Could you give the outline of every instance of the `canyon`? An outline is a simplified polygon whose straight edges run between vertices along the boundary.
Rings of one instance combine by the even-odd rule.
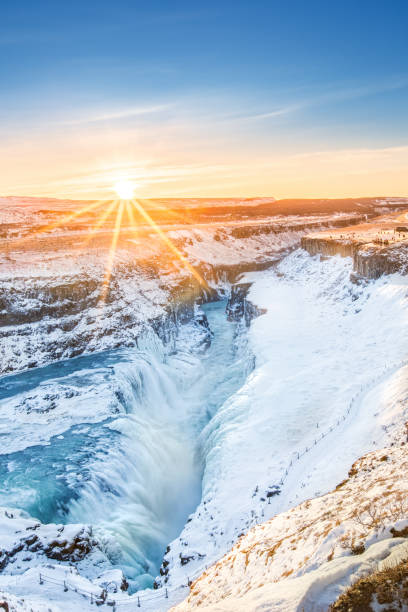
[[[101,226],[92,203],[84,203],[85,213],[76,216],[76,202],[4,198],[2,204],[0,259],[0,428],[1,520],[0,591],[13,610],[85,610],[95,602],[118,609],[135,606],[148,610],[259,610],[326,610],[349,584],[405,542],[394,536],[408,525],[403,507],[406,433],[407,297],[405,220],[408,201],[400,198],[276,201],[272,199],[147,201],[151,225],[142,218],[125,219],[113,254],[111,247],[115,221],[108,216]],[[109,257],[113,266],[104,298],[100,300]],[[377,507],[378,521],[369,521],[370,503]],[[371,490],[362,506],[362,491]],[[198,272],[194,277],[185,262]]]

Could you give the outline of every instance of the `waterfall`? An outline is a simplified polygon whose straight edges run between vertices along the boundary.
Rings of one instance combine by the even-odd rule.
[[[66,518],[68,522],[88,522],[96,525],[95,534],[104,544],[108,554],[125,572],[130,579],[137,579],[137,587],[148,586],[156,574],[167,543],[180,532],[188,515],[199,502],[201,490],[201,470],[195,450],[192,432],[186,424],[188,407],[178,389],[176,381],[180,382],[181,374],[154,352],[141,352],[130,362],[116,366],[114,376],[127,408],[127,414],[109,422],[104,427],[120,434],[119,442],[113,443],[107,454],[97,458],[89,468],[90,478],[81,489],[80,496],[72,501]],[[183,360],[192,367],[200,368],[199,359],[186,353]]]
[[[225,400],[242,385],[252,365],[246,346],[246,326],[226,319],[224,301],[205,305],[196,320],[179,326],[175,345],[165,346],[151,328],[140,338],[137,349],[123,349],[73,359],[11,377],[7,382],[7,406],[28,407],[43,423],[43,433],[56,431],[47,437],[37,439],[24,431],[24,448],[0,456],[0,476],[5,488],[0,493],[0,504],[22,508],[43,522],[92,524],[95,538],[112,565],[123,570],[132,590],[152,586],[168,544],[180,534],[189,516],[200,502],[203,467],[206,459],[200,439],[200,434]],[[203,327],[208,337],[207,316],[212,335],[211,345],[203,341]],[[28,432],[38,432],[38,425],[27,419]],[[44,412],[44,405],[56,407]]]

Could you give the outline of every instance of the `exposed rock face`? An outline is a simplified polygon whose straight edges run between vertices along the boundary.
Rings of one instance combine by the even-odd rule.
[[[398,272],[404,274],[408,272],[408,244],[403,243],[401,244],[380,247],[376,245],[347,241],[330,240],[329,238],[310,237],[306,236],[301,238],[301,246],[312,255],[320,254],[326,256],[340,255],[344,257],[349,256],[353,258],[353,267],[355,272],[364,278],[373,279],[379,278],[383,274],[390,274]]]
[[[92,529],[83,527],[73,538],[69,539],[59,538],[60,539],[50,541],[44,549],[44,553],[48,558],[63,561],[71,561],[75,562],[80,561],[88,555],[97,544],[96,540],[92,536]]]
[[[78,273],[71,276],[3,280],[0,284],[0,372],[5,373],[42,365],[52,361],[70,358],[85,353],[125,346],[136,346],[138,339],[147,326],[151,326],[164,341],[169,342],[174,338],[176,325],[194,318],[194,304],[203,298],[203,289],[195,279],[190,280],[185,273],[173,278],[168,285],[164,287],[158,272],[137,266],[128,265],[118,268],[113,274],[108,292],[101,303],[101,289],[103,285],[103,270],[92,276]]]
[[[317,236],[305,236],[301,238],[301,247],[305,249],[309,254],[314,255],[321,254],[319,255],[329,256],[340,255],[344,257],[353,256],[360,246],[350,241],[346,242],[337,241],[329,238],[323,237],[321,238]]]
[[[227,319],[230,321],[237,321],[244,320],[247,326],[249,326],[251,320],[256,317],[264,313],[265,311],[256,307],[253,303],[248,300],[247,296],[252,283],[238,283],[231,286],[231,293],[227,303],[226,309]]]
[[[340,255],[344,257],[352,257],[354,270],[356,274],[369,279],[375,279],[384,274],[401,273],[406,275],[408,268],[407,260],[408,250],[408,235],[403,231],[405,226],[398,225],[401,219],[406,218],[406,214],[395,213],[387,216],[374,218],[369,222],[340,229],[327,230],[301,237],[301,246],[312,255],[319,254],[325,256]]]
[[[373,279],[380,277],[383,274],[390,274],[398,272],[404,274],[408,274],[408,243],[403,243],[395,246],[391,246],[379,249],[371,246],[363,246],[355,252],[353,260],[355,271],[362,276]]]
[[[40,563],[46,559],[77,563],[83,560],[97,548],[98,544],[94,537],[90,526],[78,525],[58,525],[52,524],[44,525],[32,518],[26,517],[25,513],[18,510],[8,511],[0,508],[1,520],[1,529],[2,533],[0,553],[0,570],[6,570],[10,564],[12,572],[18,567],[31,566],[35,558]],[[101,555],[99,549],[97,554]]]
[[[0,296],[0,327],[28,323],[34,323],[48,317],[62,317],[71,316],[81,312],[86,308],[95,307],[98,302],[100,291],[100,285],[97,279],[85,276],[54,279],[41,285],[34,283],[19,282],[19,278],[14,280],[12,284],[3,286]]]

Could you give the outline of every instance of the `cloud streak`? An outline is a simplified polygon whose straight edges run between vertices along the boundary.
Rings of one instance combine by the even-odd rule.
[[[371,96],[403,89],[408,88],[408,78],[404,76],[390,78],[390,80],[379,84],[378,83],[356,86],[344,85],[342,88],[337,85],[330,90],[308,97],[301,98],[294,92],[291,97],[297,100],[289,103],[278,108],[232,118],[232,121],[240,122],[261,121],[277,118],[293,114],[306,109],[323,105],[328,105]]]
[[[159,104],[161,105],[156,105],[141,107],[133,107],[116,110],[108,111],[98,114],[86,116],[61,122],[60,125],[82,125],[114,121],[118,121],[130,119],[143,116],[162,113],[170,109],[174,105],[170,104]]]

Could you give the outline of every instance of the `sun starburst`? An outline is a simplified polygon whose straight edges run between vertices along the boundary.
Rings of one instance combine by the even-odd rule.
[[[115,183],[113,188],[121,200],[129,200],[134,197],[135,185],[131,181],[127,180],[120,180]]]
[[[101,301],[105,303],[110,284],[112,273],[113,264],[115,255],[120,232],[124,207],[125,204],[122,200],[119,204],[116,215],[115,224],[111,244],[109,251],[107,263],[105,270],[105,275],[102,288]]]
[[[202,287],[207,287],[207,283],[205,281],[193,266],[188,261],[186,258],[165,233],[151,217],[144,208],[139,201],[133,200],[132,199],[131,204],[154,230],[165,244],[176,256],[199,283]]]
[[[92,202],[65,216],[57,222],[50,224],[31,234],[15,241],[14,246],[29,239],[38,238],[51,233],[53,238],[57,238],[58,234],[53,234],[53,230],[65,225],[86,214],[92,212],[97,213],[95,222],[87,233],[80,249],[82,253],[95,238],[98,234],[100,229],[107,225],[109,217],[115,214],[113,232],[107,256],[100,298],[100,304],[105,304],[111,281],[117,247],[122,229],[124,211],[126,211],[128,222],[127,231],[139,237],[141,229],[147,225],[151,228],[167,248],[188,271],[203,288],[208,288],[207,284],[196,269],[190,264],[186,257],[171,240],[166,233],[150,215],[141,201],[133,199],[134,185],[127,181],[121,181],[114,185],[120,199],[105,201]],[[153,205],[153,209],[167,211],[165,207]],[[110,232],[112,227],[110,219],[106,230]],[[181,224],[184,219],[180,218]]]

